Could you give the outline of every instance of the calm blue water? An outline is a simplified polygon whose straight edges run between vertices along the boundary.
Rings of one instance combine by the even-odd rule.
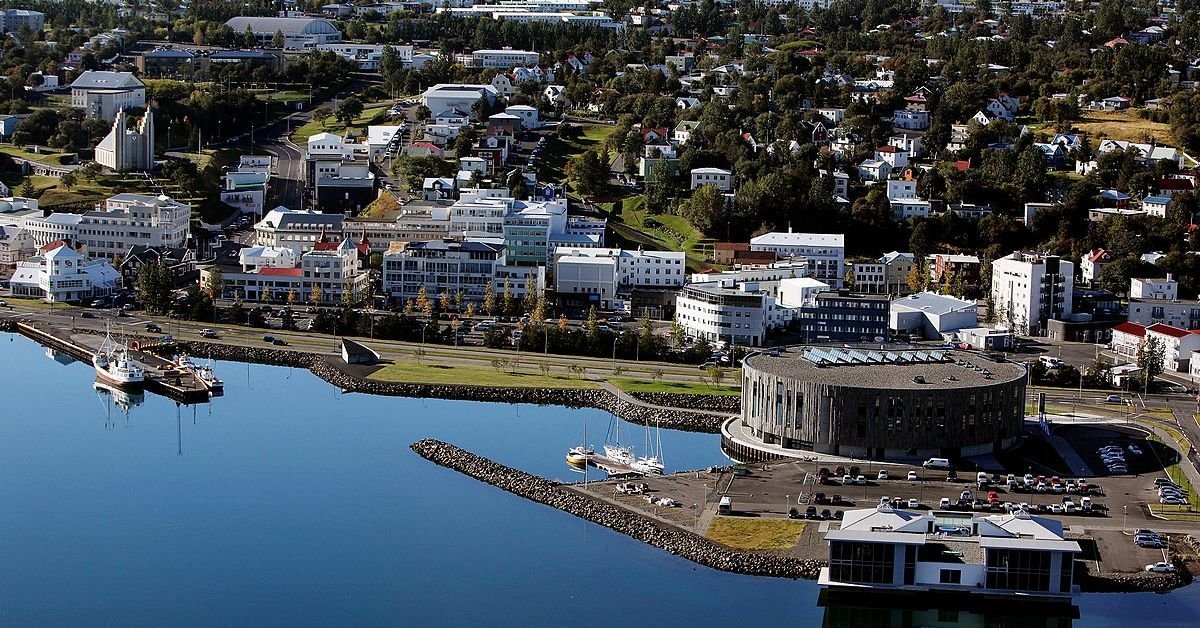
[[[182,407],[150,394],[126,416],[93,391],[90,366],[58,364],[33,342],[0,336],[0,625],[486,625],[641,624],[653,626],[772,623],[819,626],[826,618],[814,584],[731,575],[702,568],[558,511],[528,502],[426,462],[412,454],[407,445],[425,436],[443,439],[499,461],[547,476],[574,479],[562,463],[563,450],[579,441],[586,418],[591,443],[601,443],[609,418],[598,411],[342,395],[305,371],[221,363],[217,371],[226,381],[227,395],[208,406]],[[1167,595],[1086,596],[1076,626],[1115,626],[1153,616],[1157,626],[1192,625],[1200,612],[1200,589],[1194,587]],[[722,462],[716,436],[663,431],[663,448],[671,468],[696,468]],[[640,438],[640,432],[627,425],[625,434]]]

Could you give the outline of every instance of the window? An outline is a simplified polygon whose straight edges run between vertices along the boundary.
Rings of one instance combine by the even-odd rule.
[[[952,569],[941,569],[939,576],[939,582],[942,584],[961,584],[961,571]]]
[[[830,580],[842,582],[892,584],[894,575],[894,546],[889,544],[841,541],[833,541],[830,545]]]

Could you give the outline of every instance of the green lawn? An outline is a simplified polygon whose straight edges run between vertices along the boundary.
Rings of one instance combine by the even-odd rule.
[[[541,152],[538,162],[539,179],[561,183],[566,180],[565,166],[570,160],[603,143],[613,132],[616,127],[605,125],[582,126],[580,136],[569,140],[564,140],[557,137],[549,139]]]
[[[712,238],[708,238],[680,216],[664,214],[650,216],[645,209],[645,198],[640,194],[623,199],[620,212],[614,211],[615,203],[604,203],[600,205],[609,211],[609,225],[619,237],[631,243],[642,245],[649,249],[685,251],[688,271],[693,272],[714,266],[709,262]]]
[[[353,120],[349,127],[334,119],[332,115],[324,120],[313,119],[302,125],[293,131],[292,141],[298,144],[304,144],[310,136],[323,132],[327,132],[345,136],[348,131],[361,130],[369,125],[385,122],[387,105],[373,105],[365,108],[362,114]]]
[[[593,388],[597,386],[592,382],[565,376],[549,376],[538,373],[519,371],[515,373],[493,369],[477,367],[418,364],[412,361],[406,361],[386,366],[372,374],[369,378],[384,381],[431,384],[489,386],[496,387],[576,388]]]
[[[704,395],[733,396],[742,394],[740,388],[723,385],[715,386],[707,384],[685,382],[663,381],[657,381],[623,378],[611,378],[609,382],[623,391],[633,393],[670,393]]]
[[[1,153],[50,165],[64,165],[75,158],[75,153],[62,153],[46,147],[40,147],[40,153],[33,152],[32,148],[26,148],[14,146],[2,146],[0,150]]]

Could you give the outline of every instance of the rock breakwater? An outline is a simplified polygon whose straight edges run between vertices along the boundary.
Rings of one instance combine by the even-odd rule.
[[[250,347],[204,342],[181,342],[174,346],[160,348],[163,352],[183,351],[189,354],[220,360],[306,368],[322,379],[344,391],[378,395],[507,403],[524,403],[542,405],[558,405],[575,408],[590,407],[610,412],[628,421],[637,422],[652,421],[665,428],[691,432],[718,433],[723,416],[690,411],[690,407],[648,407],[625,402],[604,389],[473,386],[468,384],[424,384],[373,380],[353,374],[344,369],[339,358],[283,349]],[[700,397],[696,395],[679,395],[688,398]]]
[[[699,564],[723,571],[752,575],[799,579],[816,579],[823,562],[776,554],[733,550],[691,532],[652,520],[637,513],[585,495],[552,481],[511,468],[447,443],[426,438],[411,445],[412,450],[425,459],[529,500],[559,509]]]

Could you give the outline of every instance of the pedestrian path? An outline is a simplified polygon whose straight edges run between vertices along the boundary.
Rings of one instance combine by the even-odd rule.
[[[636,398],[621,390],[616,386],[605,380],[593,380],[603,389],[612,394],[621,402],[637,406],[666,411],[671,411],[684,410],[692,413],[724,417],[728,417],[735,413],[731,412],[695,409],[664,406],[649,403]]]
[[[1047,436],[1047,440],[1070,469],[1072,474],[1079,477],[1093,477],[1095,474],[1074,449],[1065,439],[1051,432]]]

